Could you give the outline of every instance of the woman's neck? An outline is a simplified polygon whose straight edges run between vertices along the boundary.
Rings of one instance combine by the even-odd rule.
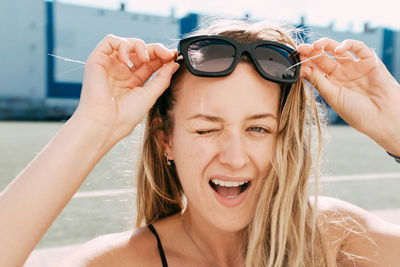
[[[219,266],[244,266],[244,260],[241,256],[241,247],[243,243],[243,239],[241,231],[233,232],[224,231],[211,224],[201,216],[197,214],[188,207],[183,213],[181,218],[182,227],[185,232],[187,232],[189,242],[193,243],[195,249],[200,250],[199,253],[206,257],[208,261],[216,263]]]

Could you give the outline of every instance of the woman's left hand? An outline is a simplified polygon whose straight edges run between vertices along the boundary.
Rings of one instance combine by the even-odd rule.
[[[361,132],[369,136],[389,152],[396,155],[400,155],[400,85],[392,76],[375,53],[362,42],[354,40],[347,40],[341,43],[328,38],[323,38],[311,44],[303,44],[297,47],[303,60],[311,59],[301,64],[301,76],[306,79],[313,85],[332,108],[349,124]]]

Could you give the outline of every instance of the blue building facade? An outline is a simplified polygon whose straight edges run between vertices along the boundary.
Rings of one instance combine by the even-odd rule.
[[[34,0],[28,4],[22,0],[17,0],[10,2],[2,2],[3,7],[0,15],[0,23],[4,23],[18,16],[19,21],[15,21],[15,30],[1,28],[0,34],[9,36],[15,47],[7,48],[16,51],[9,54],[22,56],[17,58],[5,54],[4,60],[0,63],[3,71],[0,75],[0,119],[53,119],[66,118],[71,115],[78,103],[82,84],[84,66],[79,66],[75,63],[66,62],[50,55],[55,55],[78,60],[84,62],[94,47],[106,34],[111,33],[121,36],[132,36],[143,39],[147,43],[159,42],[169,47],[176,47],[177,40],[186,34],[191,32],[204,22],[208,17],[198,14],[190,13],[180,19],[172,16],[159,16],[146,14],[126,12],[121,5],[121,10],[109,10],[61,3],[52,1]],[[357,39],[363,41],[373,48],[395,78],[400,79],[400,41],[400,36],[399,32],[383,28],[369,29],[361,33],[343,32],[337,32],[330,28],[322,28],[305,25],[303,20],[297,27],[303,29],[299,34],[301,39],[307,42],[311,42],[323,36],[333,38],[339,41],[346,39]],[[26,79],[18,79],[20,71],[29,75]],[[27,48],[17,46],[29,41],[34,42]],[[333,112],[332,122],[337,118]],[[24,32],[27,28],[30,32]]]

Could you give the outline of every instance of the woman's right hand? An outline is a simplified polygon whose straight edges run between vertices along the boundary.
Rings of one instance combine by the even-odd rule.
[[[159,44],[151,44],[147,45],[140,39],[125,39],[110,35],[99,43],[87,60],[80,102],[78,107],[71,119],[67,122],[57,134],[31,162],[0,195],[0,266],[21,266],[49,227],[68,202],[103,155],[116,143],[131,132],[162,93],[168,87],[172,75],[179,65],[171,61],[175,58],[176,52],[171,51]],[[143,87],[144,83],[161,67],[158,75]],[[129,60],[136,66],[132,69],[128,67]]]
[[[140,39],[118,37],[113,35],[107,35],[96,47],[87,60],[80,102],[78,107],[73,116],[83,120],[107,132],[107,141],[114,144],[132,132],[135,126],[139,123],[161,94],[169,85],[172,74],[178,69],[179,64],[174,62],[176,51],[169,50],[160,44],[146,44]],[[156,76],[144,86],[145,82],[160,68]]]

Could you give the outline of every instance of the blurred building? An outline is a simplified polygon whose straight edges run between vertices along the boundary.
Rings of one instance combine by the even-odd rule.
[[[28,1],[20,0],[0,2],[0,34],[3,38],[0,47],[2,58],[0,62],[0,119],[64,119],[70,116],[78,104],[84,68],[83,64],[59,59],[53,55],[84,62],[97,43],[109,33],[126,37],[133,37],[142,39],[147,43],[158,42],[168,46],[175,44],[177,39],[183,34],[189,32],[207,18],[197,14],[189,14],[182,18],[176,18],[172,9],[170,16],[161,16],[128,12],[122,3],[119,10],[114,10],[97,8],[61,3],[54,1],[32,0]],[[366,23],[364,32],[358,33],[334,31],[332,26],[324,28],[302,25],[309,34],[308,41],[324,37],[330,37],[340,41],[347,39],[357,39],[363,41],[373,48],[397,80],[400,80],[400,33],[392,30],[383,28],[370,28]]]
[[[186,21],[178,19],[173,16],[160,16],[126,12],[123,4],[119,10],[102,9],[61,3],[54,1],[32,0],[15,0],[0,2],[0,34],[3,38],[0,47],[2,58],[0,62],[0,119],[61,119],[69,117],[77,106],[80,94],[84,65],[50,56],[55,55],[84,62],[99,41],[109,33],[121,36],[139,38],[149,43],[158,42],[168,46],[176,41],[181,30],[181,26]]]

